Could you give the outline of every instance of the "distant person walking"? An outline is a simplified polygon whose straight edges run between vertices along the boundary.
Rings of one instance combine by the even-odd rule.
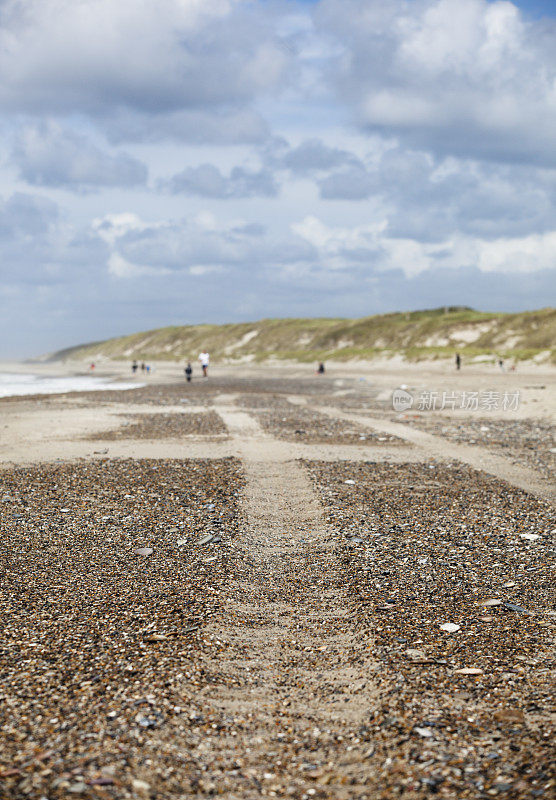
[[[325,372],[325,366],[323,362],[320,362],[317,369],[317,373],[320,374],[324,374]]]
[[[133,361],[131,369],[133,374],[137,373],[138,365],[137,361]]]
[[[191,382],[192,376],[192,371],[193,373],[192,367],[190,362],[189,362],[184,370],[187,382]]]
[[[208,377],[209,357],[209,353],[204,349],[199,355],[198,359],[201,365],[204,377]]]
[[[457,370],[459,371],[461,366],[461,357],[459,353],[456,353],[455,357],[456,369]]]

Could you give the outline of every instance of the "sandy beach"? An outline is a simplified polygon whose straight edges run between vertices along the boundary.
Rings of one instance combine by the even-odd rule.
[[[106,380],[146,384],[137,388],[0,398],[1,609],[3,632],[0,660],[0,795],[7,798],[186,798],[198,796],[324,798],[517,798],[550,797],[554,791],[554,561],[556,444],[554,438],[556,370],[546,365],[519,365],[515,372],[479,365],[386,362],[332,364],[318,377],[312,365],[212,365],[209,378],[185,383],[180,364],[156,364],[152,374],[131,376],[129,363],[104,363],[95,366],[95,374]],[[0,371],[58,377],[89,375],[86,363],[0,365]],[[395,389],[402,391],[405,407],[392,407]]]

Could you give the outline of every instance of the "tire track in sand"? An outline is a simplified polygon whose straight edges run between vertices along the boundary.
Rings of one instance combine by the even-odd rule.
[[[201,704],[216,734],[208,737],[191,756],[206,767],[200,779],[200,789],[224,794],[231,799],[279,796],[310,797],[316,793],[342,798],[367,796],[369,744],[359,737],[376,698],[372,675],[375,667],[367,645],[352,638],[333,541],[324,521],[322,508],[303,468],[298,463],[265,458],[273,453],[273,439],[263,432],[254,418],[233,406],[220,403],[215,406],[228,428],[242,460],[247,480],[243,501],[246,520],[242,536],[237,540],[226,609],[203,632],[224,644],[218,660],[208,659],[204,668],[210,684],[202,691]]]

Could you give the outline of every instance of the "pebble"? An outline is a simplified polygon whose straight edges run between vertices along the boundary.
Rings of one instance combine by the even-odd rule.
[[[529,614],[533,613],[516,604],[505,602],[504,607],[508,609],[516,612],[520,612]]]
[[[133,550],[134,554],[142,556],[147,556],[151,555],[154,551],[153,552],[153,548],[147,547],[140,547],[142,548],[137,548]]]
[[[423,738],[431,738],[433,737],[433,733],[431,729],[430,728],[416,727],[415,726],[414,730],[417,734]]]
[[[148,797],[151,789],[150,784],[145,781],[137,779],[132,779],[131,784],[133,791],[141,797]]]
[[[459,631],[461,627],[457,624],[453,623],[445,623],[440,625],[440,629],[449,633],[453,633]]]
[[[424,651],[419,649],[413,648],[409,648],[405,650],[405,654],[409,657],[415,659],[425,659],[426,655]]]

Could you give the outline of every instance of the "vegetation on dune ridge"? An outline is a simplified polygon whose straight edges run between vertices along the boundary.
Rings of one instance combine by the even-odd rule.
[[[533,311],[514,313],[479,312],[466,307],[450,307],[430,310],[391,313],[358,319],[327,318],[305,319],[266,319],[255,322],[235,323],[219,325],[207,324],[167,327],[69,348],[53,354],[52,359],[102,359],[179,360],[194,359],[203,348],[209,349],[212,359],[222,361],[242,361],[293,360],[297,361],[371,359],[398,355],[410,360],[434,359],[452,357],[457,350],[469,358],[492,356],[517,359],[556,360],[556,309],[549,308]]]

